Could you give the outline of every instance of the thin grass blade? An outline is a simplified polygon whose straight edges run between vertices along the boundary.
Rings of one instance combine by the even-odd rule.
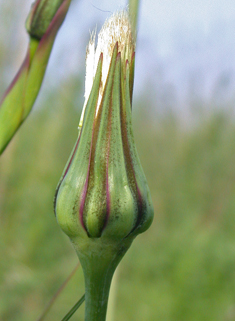
[[[69,320],[78,309],[82,304],[85,300],[85,293],[80,299],[72,308],[61,321],[65,321]]]

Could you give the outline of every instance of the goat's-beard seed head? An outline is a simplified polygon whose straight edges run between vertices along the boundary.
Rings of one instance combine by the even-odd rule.
[[[102,238],[108,242],[119,241],[128,238],[132,239],[150,226],[153,218],[153,208],[148,187],[136,150],[133,135],[131,115],[131,110],[134,70],[134,58],[135,42],[132,36],[127,12],[121,12],[111,17],[104,25],[98,36],[98,42],[95,46],[95,33],[92,33],[87,49],[85,92],[85,101],[80,123],[80,132],[72,154],[67,164],[57,189],[55,200],[55,210],[58,222],[66,234],[72,239],[78,239],[87,240],[97,238]]]

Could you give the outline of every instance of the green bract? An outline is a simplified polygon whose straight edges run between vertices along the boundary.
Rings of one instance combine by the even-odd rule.
[[[111,23],[106,23],[106,27],[111,28],[114,34],[105,34],[99,35],[97,49],[99,56],[93,81],[88,97],[85,96],[85,102],[84,113],[81,118],[81,129],[72,154],[66,166],[57,190],[55,200],[55,211],[58,223],[71,240],[76,250],[84,270],[86,289],[86,321],[105,321],[108,292],[114,270],[129,247],[136,235],[146,230],[151,224],[153,217],[153,208],[149,191],[145,177],[139,160],[134,142],[131,115],[131,105],[133,85],[134,65],[134,43],[128,35],[130,29],[127,15],[123,14],[112,17]],[[91,71],[88,64],[97,61],[97,52],[93,55],[93,46],[94,38],[88,47],[87,60],[87,74],[86,85],[89,89]],[[102,47],[106,40],[108,50]],[[105,72],[106,74],[105,84],[103,80]],[[118,27],[122,31],[117,31]]]
[[[102,70],[102,54],[99,62],[92,90],[86,108],[84,120],[78,140],[60,183],[57,191],[56,204],[56,213],[58,221],[62,228],[70,238],[84,236],[90,238],[96,238],[100,237],[121,239],[145,230],[150,224],[152,220],[152,207],[148,187],[136,151],[134,143],[131,120],[130,77],[130,71],[134,66],[134,55],[131,62],[126,62],[124,71],[122,75],[121,57],[117,44],[114,48],[108,76],[100,106],[96,115],[97,106]]]

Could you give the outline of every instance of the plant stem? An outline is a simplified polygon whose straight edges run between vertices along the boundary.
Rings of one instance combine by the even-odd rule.
[[[85,283],[86,302],[85,313],[85,321],[105,321],[107,309],[108,299],[111,282],[116,266],[117,265],[113,266],[112,262],[109,264],[103,264],[96,259],[96,266],[93,265],[92,269],[88,267],[84,269]]]
[[[105,321],[110,287],[114,272],[117,266],[131,244],[133,240],[124,240],[120,243],[106,243],[106,241],[101,238],[89,238],[89,244],[82,243],[82,240],[75,241],[74,244],[76,250],[79,257],[80,262],[82,266],[85,280],[85,321]]]
[[[139,0],[129,0],[129,11],[130,17],[133,33],[136,34],[137,30],[137,25],[139,9]]]
[[[88,279],[87,278],[86,287],[86,294],[87,292],[86,300],[85,317],[85,321],[105,321],[106,317],[107,308],[109,292],[110,287],[113,273],[108,274],[110,275],[104,275],[100,274],[99,276],[92,275],[92,277]],[[94,284],[94,280],[95,278],[95,282]]]

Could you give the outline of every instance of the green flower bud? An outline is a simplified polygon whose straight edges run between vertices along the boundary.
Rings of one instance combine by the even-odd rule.
[[[41,39],[42,37],[46,32],[49,26],[57,11],[63,2],[65,0],[36,0],[32,5],[32,7],[26,21],[26,28],[30,36],[34,37],[38,39]]]
[[[87,49],[85,95],[85,101],[80,123],[80,132],[72,154],[66,166],[56,192],[55,201],[55,211],[58,223],[71,240],[77,252],[84,271],[86,287],[86,320],[92,321],[105,320],[105,314],[109,287],[114,270],[134,239],[136,235],[146,230],[151,224],[153,217],[153,208],[148,187],[137,153],[134,141],[131,116],[131,105],[133,85],[135,46],[127,13],[123,12],[110,18],[106,23],[98,36],[98,43],[96,48],[93,34]],[[99,317],[95,314],[99,311],[103,311]]]
[[[126,14],[115,16],[104,26],[104,30],[112,31],[113,26],[124,23],[121,27],[122,34],[116,37],[103,35],[102,30],[99,38],[97,48],[95,53],[93,36],[88,46],[87,55],[87,67],[85,101],[85,107],[80,124],[81,130],[77,143],[58,187],[55,208],[58,221],[67,234],[72,237],[85,233],[89,237],[99,237],[124,238],[138,230],[138,232],[144,231],[149,225],[152,220],[152,205],[149,192],[142,168],[139,161],[134,142],[131,120],[131,99],[133,82],[134,54],[134,43],[131,37],[129,22]],[[97,57],[99,57],[98,65],[93,79],[93,75],[89,68],[95,66]],[[104,40],[106,47],[100,48],[103,44],[100,39]]]

